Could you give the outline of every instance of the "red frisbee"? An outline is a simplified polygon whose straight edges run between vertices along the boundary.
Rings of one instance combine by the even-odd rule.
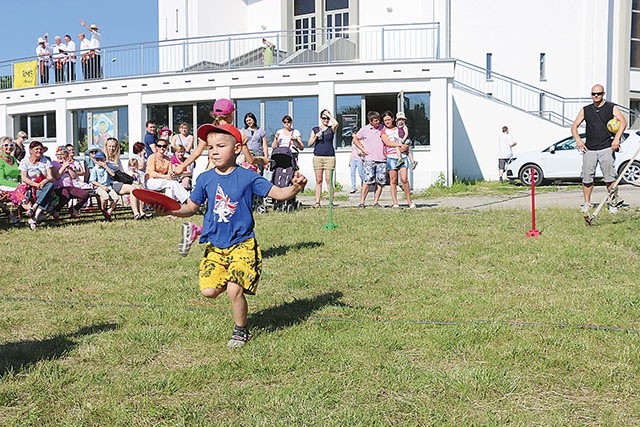
[[[146,189],[137,188],[132,191],[133,195],[140,200],[145,203],[152,206],[157,205],[168,211],[172,211],[180,209],[181,205],[179,202],[169,197],[162,193]]]

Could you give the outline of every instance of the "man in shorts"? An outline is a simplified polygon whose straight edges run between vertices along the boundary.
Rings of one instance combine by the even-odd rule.
[[[364,179],[361,191],[361,202],[358,207],[365,208],[365,201],[369,191],[369,186],[375,183],[376,187],[374,195],[374,207],[381,207],[379,200],[382,192],[383,186],[386,182],[386,157],[384,153],[384,144],[381,137],[381,133],[383,129],[380,119],[380,113],[373,111],[367,113],[368,124],[360,129],[357,133],[353,135],[353,144],[357,146],[364,155],[364,161],[363,165]]]
[[[622,135],[627,125],[627,121],[615,104],[605,101],[604,97],[605,91],[603,85],[595,84],[591,90],[592,104],[587,105],[580,110],[571,128],[572,134],[576,141],[578,150],[583,153],[582,178],[584,202],[581,210],[583,214],[588,213],[591,206],[591,197],[596,167],[599,163],[607,189],[610,191],[613,183],[616,179],[615,160],[615,153],[619,149]],[[619,130],[612,136],[607,127],[607,122],[615,117],[620,121]],[[618,209],[617,192],[609,199],[609,213],[616,214]],[[586,142],[582,140],[578,132],[578,128],[583,121],[586,122]]]

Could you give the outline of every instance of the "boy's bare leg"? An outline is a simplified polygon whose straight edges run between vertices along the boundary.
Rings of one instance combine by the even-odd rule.
[[[244,294],[243,289],[241,286],[233,282],[228,282],[227,289],[227,293],[232,303],[233,315],[234,322],[235,326],[243,328],[247,326],[248,306],[247,301]]]

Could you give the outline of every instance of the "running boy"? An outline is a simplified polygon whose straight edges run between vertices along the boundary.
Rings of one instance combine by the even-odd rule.
[[[200,242],[206,244],[205,251],[199,270],[199,284],[202,295],[208,298],[215,298],[226,291],[232,303],[234,326],[231,338],[226,345],[230,348],[242,347],[251,337],[247,328],[247,314],[248,308],[245,294],[255,295],[262,266],[261,251],[255,239],[252,211],[253,196],[268,197],[281,201],[290,199],[305,188],[307,179],[299,173],[295,173],[290,186],[282,188],[275,186],[259,174],[238,166],[236,161],[243,148],[241,132],[231,124],[204,124],[197,130],[197,137],[206,142],[212,168],[201,174],[186,204],[176,211],[166,211],[156,206],[159,215],[173,215],[179,217],[189,217],[198,212],[201,205],[207,202],[207,210],[204,218]]]

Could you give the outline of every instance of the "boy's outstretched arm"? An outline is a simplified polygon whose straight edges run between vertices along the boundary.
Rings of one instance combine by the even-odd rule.
[[[287,187],[278,187],[274,185],[269,192],[268,196],[276,200],[281,201],[289,200],[290,199],[303,190],[307,183],[307,179],[303,175],[296,171],[291,181],[291,185]]]
[[[153,206],[155,210],[158,215],[163,216],[172,215],[178,217],[189,217],[193,215],[199,211],[200,205],[197,204],[190,199],[188,199],[186,204],[182,205],[179,210],[171,211],[166,210],[157,204]]]

